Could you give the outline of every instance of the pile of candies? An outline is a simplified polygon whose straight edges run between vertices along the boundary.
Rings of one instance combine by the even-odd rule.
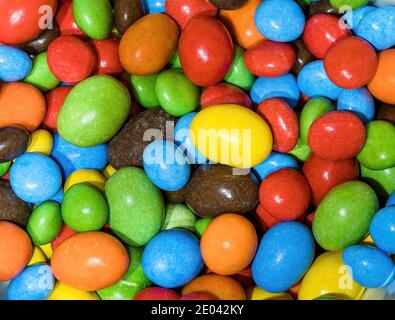
[[[395,290],[395,192],[395,1],[363,0],[71,0],[0,0],[0,299],[62,299],[264,300],[268,299],[331,300],[389,299]]]

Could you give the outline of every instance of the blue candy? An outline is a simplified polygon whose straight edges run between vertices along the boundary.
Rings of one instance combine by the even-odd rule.
[[[108,150],[106,145],[102,144],[85,148],[72,145],[63,139],[59,134],[54,134],[54,144],[51,156],[55,159],[58,164],[64,178],[65,178],[74,171],[80,169],[91,169],[100,171],[105,168],[108,161]]]
[[[370,228],[370,233],[373,240],[376,245],[382,250],[391,254],[395,254],[395,206],[389,206],[378,211],[371,221]]]
[[[190,232],[182,230],[167,230],[156,235],[148,244],[144,250],[142,260],[142,267],[145,275],[154,283],[162,287],[169,288],[173,288],[185,285],[199,274],[203,267],[203,262],[200,250],[199,240]]]
[[[52,291],[54,286],[55,281],[50,267],[45,264],[37,264],[26,268],[15,278],[10,282],[8,287],[7,294],[7,298],[10,300],[44,300],[48,298]]]
[[[285,168],[293,168],[298,169],[298,165],[295,159],[291,156],[287,154],[283,154],[275,152],[272,152],[263,162],[253,168],[253,170],[261,181],[267,176],[272,173],[278,170]]]
[[[362,245],[353,245],[345,249],[342,255],[344,263],[350,267],[351,269],[352,278],[358,283],[367,288],[380,288],[386,286],[394,279],[395,271],[395,266],[390,257],[379,249]]]
[[[305,65],[299,73],[297,78],[297,82],[300,89],[302,93],[306,96],[311,98],[318,97],[325,97],[333,100],[337,100],[339,94],[342,89],[334,84],[328,77],[325,71],[322,59],[312,62]]]
[[[351,111],[355,113],[360,117],[363,122],[368,122],[374,119],[375,111],[375,105],[374,100],[372,96],[369,91],[365,88],[358,88],[360,89],[348,90],[344,89],[340,91],[338,98],[337,110],[346,111]]]
[[[11,167],[10,174],[10,183],[13,190],[18,197],[26,202],[33,203],[37,203],[45,201],[57,194],[61,188],[62,180],[61,172],[54,160],[45,155],[37,153],[25,153],[17,159]]]
[[[194,145],[192,141],[190,131],[190,127],[191,123],[195,116],[196,116],[197,112],[192,112],[185,115],[178,120],[174,130],[175,141],[181,148],[185,150],[189,160],[191,164],[202,164],[207,162],[208,160],[204,155],[200,153]]]
[[[351,10],[347,12],[347,13],[342,16],[343,20],[349,28],[353,29],[355,33],[356,32],[358,31],[358,27],[360,22],[364,16],[376,8],[372,6],[365,6],[355,10]]]
[[[4,281],[6,282],[0,282],[0,300],[7,300],[7,291],[9,283],[9,281]]]
[[[379,51],[387,49],[393,47],[395,44],[395,7],[388,6],[384,6],[371,11],[364,16],[361,20],[356,31],[356,35],[368,41]]]
[[[156,140],[148,145],[145,149],[143,155],[143,163],[144,169],[147,175],[154,184],[162,190],[171,191],[175,191],[180,189],[186,185],[189,180],[190,174],[190,166],[187,158],[184,154],[181,149],[171,142],[166,140]]]
[[[272,41],[285,42],[293,41],[300,37],[303,32],[305,24],[305,17],[303,12],[299,5],[294,0],[265,0],[260,4],[255,13],[254,20],[256,26],[259,32]]]
[[[29,55],[20,49],[4,45],[0,45],[0,81],[7,82],[12,82],[21,80],[27,76],[30,72],[32,68],[32,61]]]
[[[386,207],[391,206],[395,206],[395,190],[387,200],[386,205]]]
[[[250,92],[253,102],[258,104],[264,100],[271,98],[280,98],[286,101],[290,106],[294,108],[297,104],[299,100],[300,96],[300,92],[295,78],[292,74],[287,74],[280,77],[273,78],[261,77],[256,80],[252,87]]]
[[[146,10],[146,14],[163,13],[165,12],[165,0],[144,0],[145,10]]]
[[[276,225],[269,229],[264,235],[261,241],[256,255],[252,264],[252,275],[255,282],[260,288],[270,292],[282,292],[288,290],[299,281],[308,269],[313,260],[315,247],[313,237],[310,230],[304,225],[298,222],[283,222]]]
[[[64,190],[62,187],[55,195],[50,198],[51,199],[45,200],[47,201],[50,200],[57,202],[58,204],[62,204],[64,195]],[[44,201],[40,201],[42,202],[37,202],[33,204],[36,206],[37,206],[41,204],[46,201]]]

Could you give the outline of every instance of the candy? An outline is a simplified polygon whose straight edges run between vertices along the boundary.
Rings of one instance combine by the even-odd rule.
[[[60,32],[62,36],[65,35],[76,35],[80,36],[84,34],[77,25],[74,19],[72,11],[72,1],[62,1],[64,2],[60,2],[59,7],[56,13],[55,18],[56,21],[59,26]]]
[[[320,246],[327,250],[334,251],[343,249],[348,246],[360,242],[368,232],[370,223],[378,208],[378,200],[376,195],[372,189],[366,184],[360,181],[350,181],[339,185],[332,189],[321,202],[318,207],[315,214],[313,224],[313,231],[315,239]]]
[[[234,10],[238,9],[242,7],[246,4],[247,0],[209,0],[210,2],[216,6],[221,9],[230,10]]]
[[[40,247],[36,246],[34,246],[32,256],[28,264],[28,266],[29,266],[42,263],[46,263],[46,257],[43,251]]]
[[[29,144],[30,138],[29,134],[25,128],[18,126],[10,126],[8,127],[4,127],[0,128],[0,162],[6,162],[14,159],[23,154],[26,150]]]
[[[212,165],[202,165],[197,169],[187,187],[186,202],[191,209],[198,215],[202,217],[211,217],[223,213],[246,213],[254,209],[258,201],[258,183],[253,174],[234,174],[232,167],[218,164]]]
[[[165,288],[172,288],[184,285],[193,279],[199,274],[203,267],[203,261],[200,252],[199,242],[197,238],[187,231],[177,230],[167,230],[156,235],[148,244],[144,250],[142,261],[143,271],[151,281]]]
[[[116,0],[114,4],[114,23],[118,31],[122,34],[124,34],[130,26],[131,26],[137,21],[144,15],[144,4],[142,0]]]
[[[195,293],[190,293],[186,295],[185,295],[178,300],[181,300],[218,300],[214,295],[204,292],[197,292]]]
[[[395,235],[394,231],[395,219],[395,206],[389,206],[378,211],[371,221],[370,228],[370,233],[373,239],[375,244],[382,250],[389,253],[393,254],[395,251]]]
[[[292,157],[288,155],[275,152],[272,152],[264,161],[253,168],[254,172],[259,178],[261,180],[265,179],[268,175],[278,170],[285,168],[293,168],[298,169],[298,165],[296,161]]]
[[[149,109],[161,106],[160,105],[158,98],[155,91],[155,86],[159,73],[146,76],[131,75],[131,81],[132,89],[135,97],[139,103],[145,108]]]
[[[50,295],[47,299],[48,300],[99,300],[96,294],[92,292],[88,292],[81,290],[73,288],[61,282],[57,281]]]
[[[195,225],[195,230],[200,237],[201,237],[208,226],[211,222],[212,220],[213,219],[209,217],[205,217],[198,220]]]
[[[40,35],[36,38],[27,43],[24,44],[19,46],[20,48],[29,54],[33,55],[37,55],[43,52],[47,51],[49,45],[53,40],[59,36],[60,32],[60,30],[58,24],[54,21],[52,21],[52,28],[48,28],[42,31]]]
[[[387,200],[386,205],[386,207],[395,205],[395,192],[393,192]]]
[[[43,129],[38,129],[31,134],[30,138],[30,142],[26,151],[26,152],[30,152],[41,153],[46,155],[50,155],[52,151],[53,147],[53,138],[51,134],[47,131]]]
[[[11,161],[7,161],[9,162],[4,162],[0,163],[0,178],[4,176],[8,171],[10,167],[11,163]]]
[[[279,293],[272,293],[264,290],[256,286],[252,287],[251,287],[246,290],[247,300],[292,300],[292,298],[289,294],[285,292]]]
[[[331,5],[329,0],[320,0],[322,1],[318,1],[310,2],[308,9],[308,16],[312,16],[319,13],[326,13],[334,15],[341,15],[338,10],[338,9],[334,7]]]
[[[68,142],[81,147],[88,147],[104,143],[114,137],[124,123],[130,110],[130,97],[128,91],[120,82],[109,76],[99,75],[85,80],[77,85],[68,95],[63,105],[58,117],[58,130],[60,135]]]
[[[60,207],[56,202],[52,201],[46,201],[34,209],[32,213],[29,218],[27,225],[27,230],[32,240],[35,245],[43,245],[51,242],[57,237],[60,232],[62,225],[62,218],[61,214]]]
[[[47,93],[46,97],[47,107],[47,111],[43,123],[44,126],[52,131],[57,131],[57,122],[58,114],[63,104],[63,103],[67,96],[73,88],[72,86],[61,86],[54,89]]]
[[[248,267],[252,260],[257,249],[258,243],[256,232],[252,224],[245,218],[239,215],[233,214],[223,214],[212,221],[206,229],[202,236],[200,245],[203,259],[208,268],[217,274],[224,275],[231,275],[239,272]]]
[[[308,228],[300,223],[296,222],[283,222],[269,229],[263,237],[261,241],[256,255],[252,264],[252,273],[254,280],[259,287],[270,292],[282,292],[287,290],[297,283],[308,269],[314,258],[314,240]]]
[[[151,14],[156,13],[163,13],[165,9],[165,0],[144,0],[144,2],[147,13]]]
[[[270,154],[272,147],[272,135],[269,127],[264,120],[252,111],[244,107],[236,105],[220,105],[206,108],[197,114],[191,124],[191,135],[193,143],[202,154],[212,161],[233,166],[239,168],[249,168],[260,163]]]
[[[164,222],[161,230],[167,230],[179,228],[187,230],[194,232],[197,218],[191,210],[185,205],[180,203],[178,204],[171,204],[171,203],[166,206],[166,213]]]
[[[309,51],[302,40],[298,39],[292,42],[294,49],[296,53],[296,60],[294,65],[292,69],[293,74],[298,74],[305,65],[310,62],[313,61],[314,57],[313,56]]]
[[[219,83],[221,84],[214,85],[207,88],[202,92],[200,99],[200,103],[203,109],[204,108],[215,105],[226,104],[235,104],[244,106],[248,108],[252,109],[252,102],[249,96],[242,90],[235,86],[225,83]]]
[[[21,50],[20,49],[4,45],[0,45],[0,81],[5,82],[13,82],[18,81],[24,78],[28,75],[32,68],[32,62],[28,54]]]
[[[366,88],[358,88],[360,89],[348,90],[342,90],[339,95],[338,98],[337,110],[342,111],[351,111],[357,114],[361,119],[365,123],[373,120],[375,113],[375,104],[372,96]]]
[[[29,205],[17,197],[11,188],[10,184],[4,180],[0,180],[0,220],[7,220],[16,223],[20,225],[26,225],[30,213],[30,209]]]
[[[380,170],[372,170],[365,167],[361,164],[361,175],[362,179],[366,181],[380,197],[385,198],[389,196],[395,189],[395,167],[391,167],[386,169]]]
[[[232,84],[242,89],[246,90],[250,90],[255,80],[254,75],[250,72],[246,66],[245,61],[245,51],[240,46],[236,45],[234,46],[235,56],[233,62],[234,63],[230,66],[229,70],[224,79],[227,83]]]
[[[120,41],[118,38],[112,37],[114,38],[109,38],[105,40],[97,40],[90,42],[96,51],[98,63],[96,73],[99,74],[121,74],[124,70],[119,58],[118,53]]]
[[[181,297],[180,296],[177,292],[171,289],[156,287],[152,287],[141,290],[134,298],[134,300],[177,300]]]
[[[380,105],[377,112],[376,117],[377,120],[383,120],[392,123],[394,126],[395,124],[395,109],[393,106],[393,105],[383,103],[383,104]]]
[[[76,184],[85,182],[90,184],[94,186],[100,190],[100,191],[104,191],[104,186],[106,182],[106,178],[99,172],[95,170],[89,169],[78,169],[69,175],[66,180],[64,184],[64,192],[65,192],[72,186]]]

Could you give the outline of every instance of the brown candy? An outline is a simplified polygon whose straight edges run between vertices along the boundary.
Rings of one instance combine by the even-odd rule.
[[[244,6],[247,2],[247,0],[209,0],[211,3],[220,9],[229,10],[235,10],[240,8]]]
[[[29,54],[34,55],[36,55],[42,52],[46,51],[51,41],[58,37],[60,33],[59,28],[56,22],[54,20],[53,23],[53,28],[51,29],[46,29],[36,38],[28,43],[22,45],[20,48]]]
[[[176,191],[165,191],[165,195],[167,199],[167,202],[172,203],[185,203],[185,199],[187,187],[187,185],[182,188]]]
[[[392,105],[383,103],[378,109],[376,117],[377,120],[382,120],[387,121],[395,125],[395,105]]]
[[[259,186],[257,180],[252,173],[244,174],[235,174],[234,169],[229,166],[218,164],[213,165],[202,165],[194,174],[187,187],[186,202],[191,209],[198,215],[202,217],[212,217],[224,213],[246,213],[254,209],[258,202],[258,192]]]
[[[28,131],[22,127],[18,126],[9,126],[0,128],[0,162],[5,162],[13,160],[25,152],[29,144],[30,138]]]
[[[144,15],[144,8],[141,0],[115,0],[114,9],[114,17],[115,25],[117,29],[121,34],[125,33],[128,28],[132,25]]]
[[[166,122],[173,122],[175,126],[176,119],[161,109],[150,109],[138,114],[129,120],[119,133],[111,140],[108,146],[109,148],[109,162],[115,169],[119,169],[130,166],[137,166],[142,167],[143,163],[142,159],[144,150],[149,143],[156,139],[162,139],[173,140],[173,136],[166,136]],[[146,134],[146,139],[143,138]]]
[[[308,63],[314,60],[313,56],[306,47],[304,43],[301,39],[298,39],[292,42],[292,43],[297,55],[297,58],[294,66],[292,70],[293,74],[298,74],[303,67]]]
[[[311,3],[311,4],[308,8],[307,16],[310,17],[316,14],[324,13],[333,15],[340,16],[343,14],[339,13],[338,9],[331,6],[329,0],[322,0],[320,1]]]
[[[30,212],[30,208],[29,205],[17,197],[12,190],[8,182],[0,180],[0,221],[5,220],[9,221],[25,226],[28,220]]]

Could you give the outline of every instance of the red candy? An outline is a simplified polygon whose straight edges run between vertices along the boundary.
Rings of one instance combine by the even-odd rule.
[[[255,75],[263,77],[278,77],[284,75],[290,71],[294,65],[296,60],[296,55],[295,51],[291,45],[287,43],[282,43],[268,40],[261,42],[255,46],[247,50],[244,57],[245,64],[249,71]]]
[[[296,114],[290,106],[283,100],[276,98],[271,98],[264,101],[258,105],[257,113],[264,118],[269,125],[272,131],[274,143],[273,148],[276,151],[285,153],[291,151],[295,146],[299,137],[299,122]]]
[[[261,204],[259,204],[256,210],[256,215],[259,221],[261,226],[264,230],[270,228],[275,225],[281,222],[282,221],[272,216],[263,208]]]
[[[55,19],[59,27],[61,36],[62,35],[78,35],[80,36],[84,34],[77,25],[75,21],[74,20],[72,12],[72,2],[62,2],[56,14]]]
[[[338,42],[330,49],[325,57],[324,62],[325,70],[330,80],[340,87],[347,89],[355,89],[367,85],[373,78],[377,69],[377,56],[373,47],[366,41],[358,37],[348,37]]]
[[[350,159],[356,156],[361,149],[365,141],[366,132],[364,125],[358,116],[353,113],[346,111],[335,111],[326,114],[314,121],[309,129],[308,138],[308,143],[313,153],[324,159],[334,161],[338,161]]]
[[[225,83],[221,83],[216,85],[209,87],[204,90],[201,95],[201,104],[202,108],[215,105],[228,104],[235,104],[244,106],[251,109],[252,107],[252,102],[249,96],[242,90],[235,86]]]
[[[43,123],[44,126],[54,132],[58,131],[57,130],[57,120],[58,114],[62,106],[64,101],[73,87],[71,86],[63,86],[55,88],[46,95],[47,111]]]
[[[311,192],[307,181],[302,174],[293,169],[286,168],[277,171],[267,176],[261,183],[259,191],[259,198],[263,209],[273,217],[283,221],[295,220],[303,216],[309,206],[311,198]]]
[[[0,11],[1,15],[0,22],[0,43],[15,45],[26,43],[36,38],[48,25],[40,25],[40,22],[48,22],[47,18],[52,18],[52,14],[55,13],[57,2],[56,0],[2,0],[0,3]],[[50,8],[52,12],[42,9]]]
[[[178,300],[218,300],[218,298],[217,298],[211,294],[206,292],[194,292],[185,295]]]
[[[73,235],[77,233],[77,232],[73,230],[66,225],[64,224],[58,236],[53,240],[51,244],[52,250],[54,250],[65,240]]]
[[[328,14],[316,14],[309,19],[306,23],[305,29],[303,35],[303,40],[305,44],[308,49],[316,58],[323,59],[330,48],[338,41],[342,39],[351,35],[350,31],[344,23],[340,19],[335,16]]]
[[[123,73],[124,69],[120,61],[118,53],[120,40],[117,38],[109,38],[109,39],[98,41],[92,41],[91,43],[97,53],[98,61],[96,73],[99,74],[118,74]]]
[[[303,172],[311,187],[313,200],[313,204],[317,206],[329,191],[336,186],[342,183],[353,180],[357,180],[359,176],[359,169],[357,161],[355,159],[351,159],[337,162],[325,160],[313,154],[312,154],[304,164],[303,168]]]
[[[166,0],[165,5],[165,13],[171,17],[177,22],[181,29],[184,29],[187,24],[193,17],[200,16],[209,16],[216,17],[218,9],[212,4],[207,0]]]
[[[179,53],[181,64],[186,75],[192,82],[199,86],[211,86],[223,80],[232,64],[234,56],[232,39],[224,26],[217,20],[211,17],[204,16],[202,17],[197,17],[191,20],[182,33],[179,42]]]
[[[48,48],[47,54],[48,64],[49,67],[55,76],[61,81],[72,84],[80,82],[90,76],[95,70],[97,66],[97,57],[95,51],[91,46],[75,36],[60,36],[51,42]]]
[[[157,287],[152,287],[141,290],[134,298],[134,300],[178,300],[180,297],[174,290],[165,288]]]

